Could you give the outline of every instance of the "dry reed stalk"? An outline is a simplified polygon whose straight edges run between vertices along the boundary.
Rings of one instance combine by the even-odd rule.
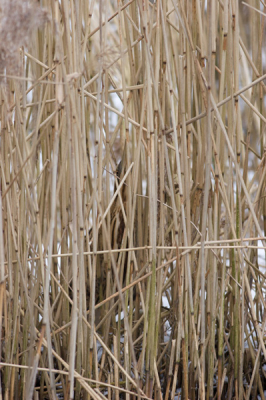
[[[265,222],[266,208],[265,189],[265,92],[264,57],[265,9],[260,13],[258,0],[247,4],[236,1],[138,1],[42,1],[42,9],[38,2],[22,0],[2,1],[0,18],[1,54],[0,227],[1,384],[3,398],[85,398],[174,398],[180,395],[184,399],[264,397],[266,352],[265,345]]]

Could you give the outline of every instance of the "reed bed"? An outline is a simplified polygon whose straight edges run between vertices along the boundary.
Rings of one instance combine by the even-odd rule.
[[[0,158],[0,290],[1,328],[0,398],[7,399],[241,399],[266,399],[265,303],[266,299],[266,192],[265,25],[266,5],[258,0],[249,0],[245,3],[237,0],[155,0],[97,0],[44,0],[37,2],[22,0],[1,0],[0,80],[1,117]]]

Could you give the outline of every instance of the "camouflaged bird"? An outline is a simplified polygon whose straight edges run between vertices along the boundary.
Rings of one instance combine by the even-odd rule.
[[[95,304],[98,304],[111,294],[113,288],[110,287],[110,283],[115,281],[112,268],[110,256],[108,253],[97,255],[96,273]],[[120,199],[118,195],[112,205],[110,211],[110,235],[111,241],[110,240],[111,250],[120,249],[122,245],[125,232],[125,223]],[[123,253],[119,258],[120,253],[116,251],[113,255],[117,268],[121,284],[124,281],[127,261],[127,254]],[[108,244],[104,236],[102,227],[101,225],[98,231],[97,251],[109,250]],[[122,159],[117,167],[116,174],[116,179],[118,186],[125,172],[124,163]],[[126,211],[126,184],[124,184],[120,190],[121,197],[124,209]],[[87,303],[89,300],[89,286],[87,289]],[[114,187],[114,193],[117,189],[117,185],[115,182]],[[93,241],[93,237],[91,237],[89,241]],[[92,228],[90,231],[90,235],[92,235]],[[101,315],[99,319],[103,316]]]

